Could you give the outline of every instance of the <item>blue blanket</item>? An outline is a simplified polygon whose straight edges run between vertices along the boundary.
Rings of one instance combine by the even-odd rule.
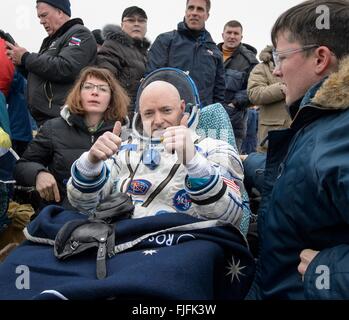
[[[59,260],[55,257],[52,244],[59,229],[68,221],[75,219],[86,219],[86,216],[74,211],[65,211],[62,207],[50,206],[45,208],[27,228],[27,237],[31,239],[13,251],[3,264],[0,264],[0,299],[170,299],[183,300],[243,299],[250,286],[254,271],[254,263],[244,238],[238,230],[229,226],[224,226],[214,221],[205,221],[183,214],[166,213],[156,216],[137,219],[128,219],[117,222],[115,229],[117,255],[107,259],[107,277],[101,281],[96,278],[96,250],[90,250],[64,260]]]

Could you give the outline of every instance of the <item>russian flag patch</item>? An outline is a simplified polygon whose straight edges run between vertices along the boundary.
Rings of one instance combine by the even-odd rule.
[[[72,37],[69,42],[69,46],[74,46],[72,45],[79,46],[80,46],[81,42],[81,39],[74,37]]]

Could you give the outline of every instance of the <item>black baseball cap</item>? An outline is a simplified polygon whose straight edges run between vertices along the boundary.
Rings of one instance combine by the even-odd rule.
[[[132,6],[127,8],[123,11],[122,17],[121,21],[122,20],[126,17],[129,17],[137,15],[146,19],[148,19],[146,14],[144,10],[141,8],[136,6]]]

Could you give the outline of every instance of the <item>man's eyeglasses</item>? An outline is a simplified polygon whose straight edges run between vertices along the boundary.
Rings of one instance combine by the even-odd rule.
[[[294,49],[290,49],[282,51],[278,51],[274,50],[273,51],[272,53],[275,65],[276,68],[280,67],[281,64],[284,59],[286,59],[289,55],[294,53],[301,52],[311,49],[319,47],[319,45],[315,44],[311,44],[309,45],[305,45],[299,48]]]
[[[104,94],[107,94],[111,92],[109,85],[103,85],[105,84],[97,85],[96,85],[92,83],[88,82],[84,82],[81,87],[83,90],[90,91],[94,91],[95,88],[97,88],[97,91]]]
[[[126,18],[122,21],[124,22],[128,22],[132,24],[135,24],[137,21],[139,24],[143,24],[147,23],[147,19],[143,18],[129,17],[130,18]]]

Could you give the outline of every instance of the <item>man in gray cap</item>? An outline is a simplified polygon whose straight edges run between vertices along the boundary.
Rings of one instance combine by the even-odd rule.
[[[32,114],[38,125],[42,125],[46,120],[59,116],[61,108],[64,105],[66,96],[82,68],[95,62],[96,54],[96,42],[90,31],[83,25],[83,21],[78,18],[74,19],[70,19],[71,13],[70,0],[36,0],[37,15],[49,36],[43,40],[39,53],[30,53],[24,48],[7,42],[7,53],[15,65],[21,68],[28,77],[28,103]]]

